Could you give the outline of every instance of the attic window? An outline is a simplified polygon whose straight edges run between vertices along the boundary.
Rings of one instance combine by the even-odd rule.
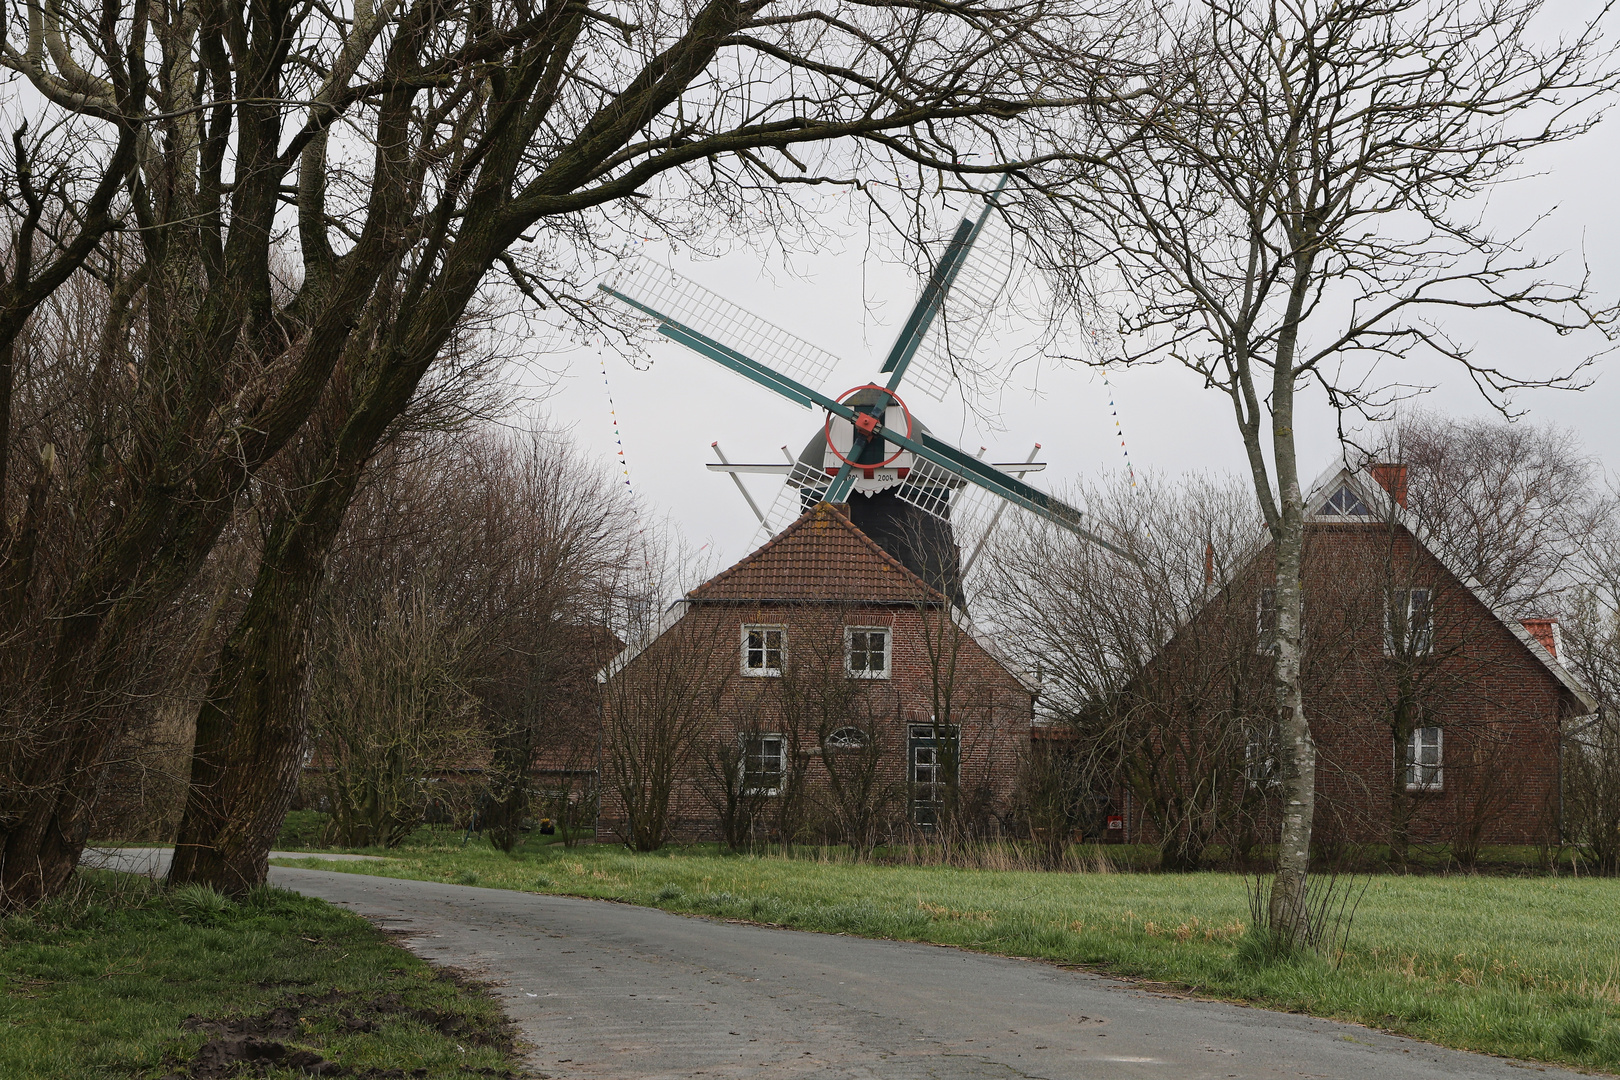
[[[1370,516],[1370,512],[1366,505],[1348,485],[1344,485],[1325,502],[1320,511],[1321,516]]]

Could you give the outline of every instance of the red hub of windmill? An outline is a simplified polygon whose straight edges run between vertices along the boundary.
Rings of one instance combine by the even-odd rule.
[[[833,415],[829,410],[824,427],[827,448],[841,461],[855,469],[860,469],[865,479],[873,479],[876,470],[887,466],[905,452],[903,447],[879,463],[867,465],[852,461],[838,450],[831,437],[830,425]],[[839,396],[837,400],[842,404],[856,394],[868,390],[874,390],[888,397],[901,408],[906,421],[905,437],[909,439],[913,436],[914,422],[908,407],[894,391],[877,384],[867,384],[850,389]],[[883,425],[876,414],[857,412],[852,424],[857,434],[872,440]],[[903,468],[896,470],[899,479],[904,479],[910,469]],[[828,469],[829,474],[836,473],[835,469]]]

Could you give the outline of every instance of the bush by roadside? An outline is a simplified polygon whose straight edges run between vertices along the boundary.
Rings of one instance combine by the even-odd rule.
[[[274,888],[257,888],[239,904],[201,886],[169,891],[141,876],[85,870],[72,894],[0,924],[0,1074],[13,1080],[73,1080],[96,1075],[197,1080],[239,1075],[448,1078],[517,1076],[516,1038],[497,1002],[474,984],[436,970],[392,943],[364,920],[319,901]]]

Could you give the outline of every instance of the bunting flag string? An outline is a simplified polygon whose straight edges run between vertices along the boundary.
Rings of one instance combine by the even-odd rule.
[[[599,351],[599,358],[606,397],[608,401],[614,437],[617,448],[616,455],[626,486],[632,490],[630,472],[622,441],[622,434],[616,412],[616,406],[609,383],[604,354]]]
[[[1107,366],[1101,368],[1103,380],[1109,397],[1109,405],[1114,421],[1116,432],[1125,462],[1131,489],[1134,493],[1137,487],[1133,464],[1130,459],[1118,413],[1115,390],[1109,378]]]
[[[605,355],[602,349],[602,343],[598,343],[598,357],[603,380],[605,394],[607,398],[615,443],[617,463],[621,471],[627,489],[634,494],[628,462],[623,446],[622,433],[616,411],[616,403],[613,397],[607,371]],[[636,529],[638,536],[643,537],[641,545],[644,567],[650,569],[652,564],[645,540],[645,523],[637,506]]]

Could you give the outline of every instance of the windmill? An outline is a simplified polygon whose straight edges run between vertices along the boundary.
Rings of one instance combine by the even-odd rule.
[[[598,286],[604,293],[655,320],[657,332],[797,404],[826,411],[825,422],[797,457],[784,447],[785,463],[734,464],[713,444],[720,461],[709,469],[730,473],[766,533],[771,535],[818,501],[848,503],[852,522],[900,561],[959,600],[962,576],[1009,503],[1128,559],[1128,553],[1084,528],[1082,512],[1024,482],[1022,476],[1045,467],[1037,461],[991,464],[939,439],[912,413],[899,394],[905,380],[940,401],[956,376],[951,355],[970,346],[983,328],[1011,265],[1011,248],[969,260],[993,213],[999,185],[979,214],[961,220],[879,370],[879,379],[832,397],[812,387],[829,379],[838,358],[762,319],[666,267],[643,263],[621,281]],[[746,473],[784,474],[787,484],[770,513],[760,510],[739,477]],[[964,564],[957,542],[977,493],[991,504],[982,512],[978,540]]]

